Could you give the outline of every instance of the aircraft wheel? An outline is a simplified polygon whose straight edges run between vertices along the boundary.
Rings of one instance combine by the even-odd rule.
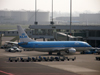
[[[17,62],[17,60],[14,61]]]
[[[25,49],[22,50],[27,51]]]
[[[85,54],[85,52],[83,50],[83,54]]]
[[[29,62],[29,60],[26,61]]]
[[[12,60],[9,61],[12,62]]]
[[[68,59],[67,59],[68,61],[70,60]]]
[[[49,52],[49,55],[52,55],[52,52]]]
[[[59,53],[58,51],[57,55],[61,55],[60,51]]]

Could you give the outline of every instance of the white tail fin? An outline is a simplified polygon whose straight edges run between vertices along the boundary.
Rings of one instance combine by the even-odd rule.
[[[20,42],[28,42],[33,41],[33,40],[29,38],[25,31],[23,30],[21,26],[17,26],[18,30],[19,38],[20,38]]]

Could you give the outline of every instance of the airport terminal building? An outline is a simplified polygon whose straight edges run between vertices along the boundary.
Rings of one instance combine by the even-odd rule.
[[[34,38],[34,40],[39,39],[43,38],[41,39],[45,40],[45,38],[49,40],[53,40],[62,41],[67,40],[67,41],[71,40],[74,41],[72,40],[86,41],[91,45],[94,47],[96,47],[100,46],[100,25],[87,25],[89,26],[85,25],[72,25],[72,30],[71,37],[69,32],[70,26],[71,25],[29,25],[29,28],[25,30],[27,34],[28,34],[30,38]],[[4,36],[18,36],[18,31],[0,31],[3,35],[4,33]]]

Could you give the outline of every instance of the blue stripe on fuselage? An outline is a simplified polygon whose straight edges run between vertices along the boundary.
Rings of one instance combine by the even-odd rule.
[[[19,47],[20,46],[24,48],[53,48],[58,47],[56,48],[63,47],[91,47],[88,43],[80,41],[47,41],[43,42],[45,41],[38,42],[40,41],[35,41],[33,42],[28,42],[27,44],[23,44],[23,42],[19,43]]]

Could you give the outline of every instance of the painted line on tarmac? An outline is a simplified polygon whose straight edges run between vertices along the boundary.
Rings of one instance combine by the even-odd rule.
[[[15,75],[80,75],[80,74],[68,73],[15,73]]]
[[[8,75],[13,75],[15,74],[5,72],[1,70],[0,71],[0,72]]]

